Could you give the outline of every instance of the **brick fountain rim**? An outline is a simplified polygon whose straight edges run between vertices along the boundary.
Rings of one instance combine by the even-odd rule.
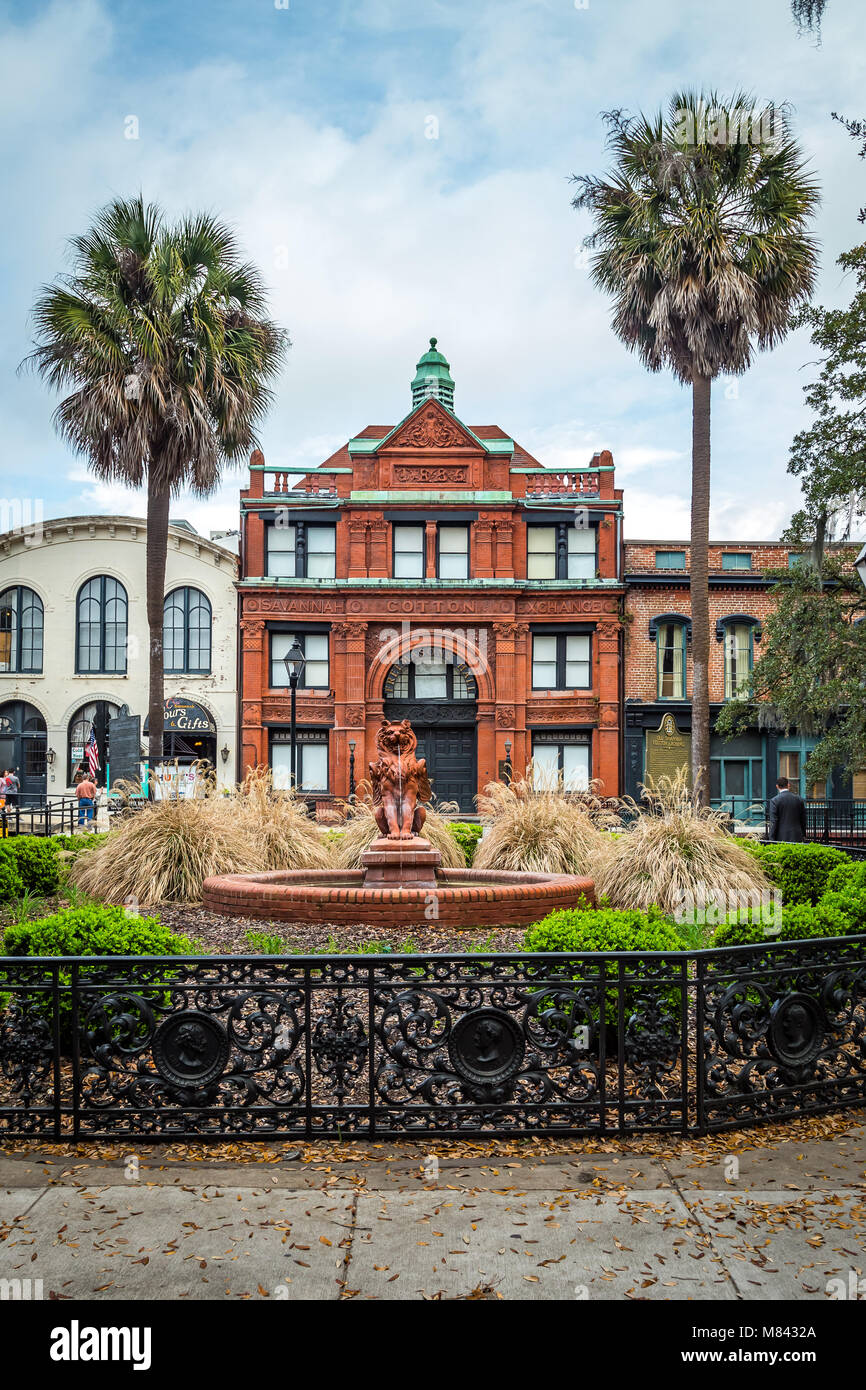
[[[531,925],[553,910],[576,907],[580,898],[595,902],[593,880],[580,876],[468,869],[440,869],[440,853],[419,836],[407,842],[383,838],[375,841],[363,855],[363,869],[279,870],[249,874],[238,873],[207,878],[203,886],[203,904],[206,909],[223,914],[280,921],[397,927],[414,924],[476,927]],[[435,915],[429,911],[434,899],[437,905]]]

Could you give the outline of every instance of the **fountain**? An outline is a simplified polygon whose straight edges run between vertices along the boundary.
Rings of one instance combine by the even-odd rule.
[[[431,788],[424,759],[416,758],[417,740],[408,719],[398,724],[383,720],[377,736],[377,759],[369,764],[375,820],[381,833],[362,855],[362,868],[355,870],[295,870],[210,877],[203,884],[203,905],[213,912],[274,920],[398,927],[415,924],[469,927],[530,925],[554,909],[574,907],[581,897],[594,902],[593,880],[571,875],[441,868],[441,855],[422,834]]]

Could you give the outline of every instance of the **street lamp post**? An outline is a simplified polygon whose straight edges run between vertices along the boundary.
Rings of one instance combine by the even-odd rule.
[[[354,803],[356,794],[355,781],[355,750],[356,744],[355,740],[349,740],[349,747],[350,752],[349,761],[349,799],[350,803]]]
[[[290,688],[291,702],[290,727],[290,785],[292,790],[296,790],[297,784],[296,712],[296,692],[305,664],[305,657],[297,638],[294,638],[289,650],[284,659]]]
[[[510,786],[512,781],[513,774],[511,758],[511,751],[512,745],[510,740],[505,740],[505,747],[506,756],[505,763],[505,774],[506,784]]]

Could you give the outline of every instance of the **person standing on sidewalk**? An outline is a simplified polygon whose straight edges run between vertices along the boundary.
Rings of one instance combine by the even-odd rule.
[[[780,776],[777,780],[777,795],[770,801],[768,839],[772,841],[798,843],[804,842],[806,838],[806,816],[805,803],[801,797],[790,790],[788,779]]]
[[[79,782],[76,788],[76,795],[78,799],[78,827],[84,826],[86,817],[88,826],[92,826],[97,789],[95,784],[87,774]]]
[[[5,797],[7,807],[13,807],[17,804],[20,787],[20,782],[14,768],[5,770]]]

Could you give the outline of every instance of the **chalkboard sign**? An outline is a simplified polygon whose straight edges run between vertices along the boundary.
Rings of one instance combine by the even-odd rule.
[[[109,719],[108,730],[110,762],[110,779],[112,787],[120,779],[139,781],[141,773],[141,718],[137,715],[116,716]]]

